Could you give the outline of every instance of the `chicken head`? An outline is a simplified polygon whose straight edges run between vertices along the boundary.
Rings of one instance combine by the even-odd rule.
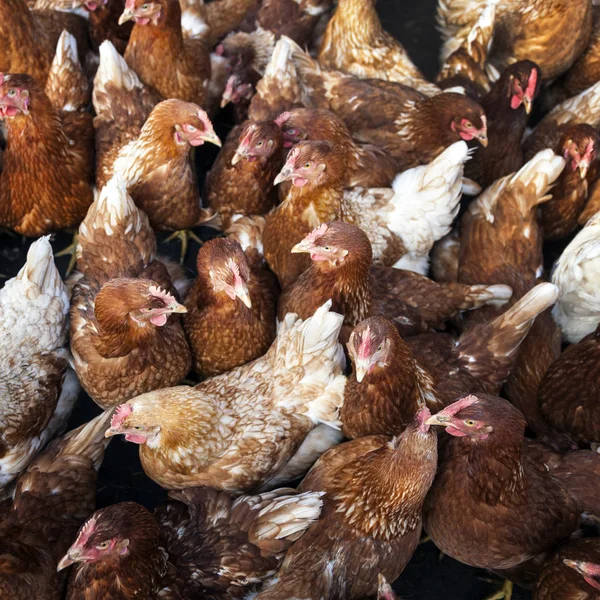
[[[359,383],[363,381],[364,377],[374,371],[385,368],[389,362],[393,338],[399,336],[395,327],[390,321],[380,317],[372,317],[363,321],[356,326],[350,336],[347,348],[354,367],[356,379]]]
[[[165,12],[160,1],[150,2],[146,0],[126,0],[125,9],[119,19],[118,24],[121,25],[130,20],[135,20],[135,23],[141,25],[147,25],[149,24],[158,25]]]
[[[274,180],[275,185],[291,179],[293,185],[297,187],[303,187],[310,183],[313,185],[322,185],[325,180],[324,174],[327,169],[327,159],[335,150],[333,144],[323,141],[315,142],[303,142],[297,145],[289,154],[286,163],[281,171]]]
[[[13,118],[20,114],[26,115],[29,114],[29,106],[31,99],[30,90],[34,83],[32,78],[27,75],[17,74],[0,73],[0,118]]]
[[[537,95],[540,89],[542,77],[540,68],[534,62],[527,60],[522,60],[508,67],[504,72],[501,79],[505,79],[506,91],[507,95],[510,99],[510,105],[513,110],[516,110],[523,105],[527,114],[531,113],[533,102]]]
[[[581,179],[585,179],[591,164],[595,162],[598,156],[598,147],[600,143],[600,135],[594,127],[586,124],[577,124],[567,128],[560,141],[557,153],[565,158],[567,162],[567,169],[571,169],[574,172],[579,171]]]
[[[244,159],[251,162],[259,160],[265,162],[269,158],[276,148],[281,148],[282,144],[282,134],[279,128],[275,123],[265,121],[263,122],[250,122],[243,130],[239,139],[239,144],[234,155],[231,160],[232,165],[236,164],[240,161]]]
[[[573,569],[582,576],[589,585],[598,590],[600,590],[600,565],[591,562],[576,560],[564,559],[563,563],[567,566]]]
[[[488,143],[487,132],[487,120],[484,114],[481,118],[480,116],[481,124],[480,128],[469,119],[464,117],[458,116],[453,119],[451,125],[451,129],[457,133],[462,140],[469,141],[476,139],[486,148]]]
[[[139,445],[154,441],[160,432],[160,427],[146,424],[145,413],[142,404],[137,411],[131,403],[126,403],[117,407],[111,421],[110,427],[105,433],[105,437],[111,437],[117,435],[124,435],[126,440]]]
[[[214,130],[213,125],[205,111],[195,104],[184,102],[179,100],[171,99],[161,103],[167,110],[165,114],[165,119],[173,121],[175,143],[183,145],[199,146],[207,142],[214,144],[221,148],[221,142]]]

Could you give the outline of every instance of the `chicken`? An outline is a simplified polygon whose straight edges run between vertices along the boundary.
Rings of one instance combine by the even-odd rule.
[[[370,317],[357,325],[351,333],[347,347],[353,368],[345,387],[344,403],[340,412],[343,434],[352,440],[367,435],[396,435],[403,431],[421,407],[426,406],[431,411],[437,412],[444,406],[437,398],[432,377],[422,368],[398,333],[394,323],[380,317]]]
[[[220,214],[224,228],[229,227],[233,215],[262,215],[268,213],[277,203],[277,192],[272,182],[283,165],[283,136],[277,124],[270,121],[249,121],[243,126],[235,128],[230,134],[207,176],[203,195],[213,210]]]
[[[578,95],[569,99],[558,105],[542,119],[525,140],[524,145],[525,160],[528,160],[541,150],[549,148],[556,148],[566,127],[570,125],[587,124],[593,127],[600,127],[599,109],[600,105],[600,81]]]
[[[196,371],[205,376],[217,375],[231,370],[265,354],[273,342],[276,332],[276,298],[265,279],[264,267],[246,257],[239,243],[229,238],[207,241],[198,253],[197,260],[198,275],[185,300],[187,312],[184,318],[184,328],[190,343]]]
[[[383,436],[368,436],[342,444],[323,455],[301,484],[301,490],[325,491],[323,512],[320,519],[289,550],[283,564],[270,585],[257,596],[257,600],[282,600],[294,597],[315,600],[323,598],[342,598],[356,600],[377,594],[379,571],[392,582],[400,575],[418,545],[421,529],[421,510],[427,492],[433,481],[437,465],[437,436],[425,423],[430,414],[427,409],[421,409],[403,434],[392,440]]]
[[[366,79],[379,79],[397,82],[413,88],[428,96],[439,94],[439,88],[426,80],[424,76],[412,62],[403,46],[382,27],[375,6],[375,0],[339,0],[335,13],[329,21],[321,43],[318,60],[325,68],[342,71]]]
[[[39,86],[44,84],[51,69],[59,39],[64,29],[77,38],[76,57],[78,52],[83,60],[89,48],[89,42],[85,20],[70,11],[71,7],[66,10],[29,9],[24,0],[3,0],[0,7],[0,73],[11,73],[31,76]]]
[[[11,600],[61,600],[66,579],[63,573],[57,573],[57,566],[80,526],[95,507],[97,472],[104,458],[104,452],[109,441],[104,438],[104,431],[110,419],[110,412],[106,412],[55,441],[35,460],[18,480],[11,509],[0,521],[0,595]]]
[[[177,570],[177,582],[184,598],[207,598],[220,599],[241,598],[274,573],[281,563],[287,550],[319,517],[322,506],[322,492],[307,492],[300,494],[291,489],[282,489],[256,496],[245,496],[235,499],[225,492],[207,488],[192,488],[170,493],[170,500],[157,508],[155,514],[161,528],[161,537],[165,540],[170,558]]]
[[[0,377],[2,393],[0,440],[0,489],[4,488],[25,469],[34,457],[48,442],[65,428],[79,391],[79,386],[74,373],[69,367],[70,354],[67,347],[69,300],[66,288],[55,266],[48,236],[33,243],[29,249],[26,263],[15,278],[8,280],[0,291]]]
[[[72,4],[74,8],[81,8],[85,10],[88,16],[90,37],[95,46],[99,47],[105,40],[109,40],[115,47],[120,54],[124,54],[133,26],[131,22],[120,25],[118,23],[119,18],[125,8],[125,0],[73,0]]]
[[[548,473],[542,462],[537,462],[527,451],[524,438],[525,420],[521,413],[504,399],[482,394],[462,398],[427,420],[426,424],[442,426],[451,437],[443,447],[438,472],[424,508],[424,526],[433,541],[442,552],[466,564],[480,568],[508,571],[510,577],[520,580],[538,569],[547,552],[569,537],[579,526],[579,506],[562,485]]]
[[[487,145],[487,124],[484,112],[480,105],[462,94],[450,92],[438,94],[430,98],[401,84],[379,80],[363,80],[334,71],[326,71],[314,60],[297,46],[293,46],[293,55],[307,98],[314,106],[331,110],[344,120],[352,134],[357,140],[378,146],[394,157],[400,170],[408,169],[431,161],[452,144],[462,139],[466,141],[476,140],[483,145]]]
[[[77,272],[72,291],[71,322],[71,346],[75,369],[84,389],[97,404],[106,409],[144,392],[178,383],[191,368],[191,355],[182,327],[176,314],[187,311],[172,294],[176,292],[166,266],[156,259],[156,239],[145,214],[136,208],[126,191],[123,180],[113,179],[103,189],[80,227],[77,257]]]
[[[7,133],[7,146],[2,158],[3,166],[0,175],[0,224],[26,236],[36,237],[59,229],[76,226],[80,223],[93,199],[92,191],[93,175],[93,137],[92,116],[84,111],[88,103],[88,94],[79,85],[84,80],[78,60],[75,39],[64,31],[59,40],[46,91],[28,75],[0,73],[0,119],[4,119]]]
[[[554,429],[568,433],[581,444],[600,443],[600,414],[597,401],[599,390],[598,368],[600,357],[600,327],[577,343],[569,346],[561,356],[551,365],[540,383],[539,394],[539,401],[542,413]]]
[[[533,103],[539,92],[541,81],[541,73],[536,64],[530,61],[519,61],[505,69],[488,94],[480,101],[488,120],[488,147],[478,148],[466,168],[466,175],[477,182],[485,189],[501,178],[519,170],[523,165],[523,153],[521,149],[521,142]]]
[[[549,81],[566,72],[588,45],[592,26],[592,0],[508,0],[496,3],[496,22],[494,40],[490,61],[501,72],[511,63],[527,59],[534,61],[540,66],[545,81]],[[444,43],[441,54],[443,61],[460,46],[483,11],[489,4],[488,0],[441,0],[438,4],[438,23]]]
[[[338,410],[342,403],[345,380],[343,351],[337,340],[343,317],[330,311],[331,302],[324,304],[310,319],[303,321],[289,314],[274,343],[265,356],[222,375],[207,380],[194,388],[183,386],[161,390],[139,396],[118,408],[106,436],[124,434],[127,440],[139,444],[142,466],[149,477],[167,489],[176,489],[204,485],[231,492],[240,493],[259,488],[286,466],[310,431],[320,422],[338,428]]]
[[[493,40],[496,8],[494,4],[489,4],[483,11],[466,38],[460,46],[447,57],[437,76],[436,81],[440,88],[445,89],[458,86],[464,88],[466,93],[476,99],[481,98],[490,91],[492,77],[496,80],[499,74],[487,62]]]
[[[211,74],[211,64],[208,50],[203,40],[194,38],[184,39],[182,33],[180,0],[154,0],[150,3],[143,0],[128,0],[125,5],[125,9],[119,20],[119,25],[133,19],[135,22],[124,57],[130,67],[139,77],[143,83],[155,89],[164,100],[174,98],[204,106],[207,100],[207,87]]]
[[[552,199],[541,206],[541,221],[543,229],[544,239],[549,240],[561,239],[574,231],[577,227],[579,218],[585,209],[591,189],[600,174],[600,162],[598,156],[598,152],[600,148],[600,132],[595,128],[585,124],[566,125],[556,150],[557,154],[564,157],[567,162],[565,169],[552,190]]]
[[[238,29],[248,15],[257,12],[260,3],[259,0],[218,0],[204,4],[206,23],[209,31],[209,35],[206,39],[207,45],[211,46],[219,40],[231,32]],[[197,4],[196,0],[192,1]]]
[[[291,49],[288,38],[282,37],[276,43],[273,53],[262,78],[256,85],[256,91],[250,103],[248,115],[251,120],[274,120],[285,111],[302,105],[302,92],[294,64],[291,58]]]
[[[348,129],[343,121],[331,111],[324,109],[298,108],[282,114],[277,120],[284,135],[284,147],[289,148],[301,141],[306,140],[316,141],[321,140],[329,141],[339,147],[344,148],[348,159],[348,178],[344,187],[350,188],[359,186],[366,187],[390,187],[395,176],[399,171],[396,161],[389,155],[375,146],[368,144],[359,144],[352,138]]]
[[[596,538],[588,538],[570,542],[562,546],[544,565],[534,589],[533,600],[566,600],[570,599],[585,600],[593,600],[598,597],[600,589],[600,541]]]
[[[133,502],[122,502],[95,512],[81,527],[75,540],[58,565],[59,571],[72,565],[67,591],[66,600],[106,600],[116,598],[150,600],[158,599],[177,600],[181,598],[175,580],[174,568],[168,563],[167,553],[159,544],[159,527],[152,514],[142,506]]]
[[[576,343],[595,331],[600,323],[600,293],[598,289],[598,280],[600,272],[600,213],[598,213],[577,235],[565,249],[556,264],[553,272],[552,281],[559,289],[559,298],[553,310],[553,316],[561,329],[564,340],[572,343]]]

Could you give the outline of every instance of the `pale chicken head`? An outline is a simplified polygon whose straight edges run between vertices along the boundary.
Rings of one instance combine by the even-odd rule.
[[[531,113],[533,102],[537,96],[541,85],[541,70],[534,62],[527,60],[523,60],[509,66],[504,72],[501,79],[505,79],[507,87],[507,95],[510,99],[510,105],[511,109],[516,110],[521,106],[523,106],[527,115]],[[498,83],[501,85],[502,81]]]
[[[200,248],[197,258],[197,269],[199,274],[208,279],[209,284],[216,296],[223,296],[234,301],[239,301],[249,309],[252,305],[248,285],[250,278],[250,272],[245,255],[241,247],[236,241],[226,238],[216,238],[207,242]]]
[[[592,562],[577,560],[564,559],[563,563],[567,566],[573,569],[582,576],[589,585],[597,590],[600,590],[600,565]]]
[[[118,278],[111,280],[104,285],[96,297],[94,313],[101,329],[105,331],[119,331],[124,332],[163,326],[167,324],[169,317],[172,313],[184,313],[188,310],[169,293],[162,289],[154,281],[139,279]]]
[[[111,437],[117,435],[124,435],[126,440],[139,445],[156,442],[161,430],[160,425],[153,425],[149,424],[147,407],[142,403],[134,404],[128,402],[117,407],[111,420],[110,428],[105,433],[105,437]]]
[[[72,9],[75,10],[83,7],[86,11],[92,12],[103,8],[108,4],[108,0],[72,0]]]
[[[241,75],[237,73],[233,73],[227,78],[226,86],[221,99],[221,108],[223,108],[230,103],[239,104],[250,101],[254,93],[254,89],[252,84],[244,81]]]
[[[10,119],[22,115],[29,115],[31,99],[31,90],[35,85],[33,80],[29,75],[18,74],[0,73],[0,119]]]
[[[482,441],[487,439],[494,430],[490,422],[494,419],[495,410],[490,410],[490,405],[486,402],[481,402],[479,398],[473,395],[470,395],[459,400],[448,406],[427,420],[427,425],[436,425],[444,427],[447,433],[455,437],[466,437],[472,440]]]
[[[275,151],[280,151],[283,139],[280,129],[275,123],[266,121],[260,121],[256,122],[250,122],[243,130],[239,139],[239,144],[231,161],[232,166],[243,160],[250,162],[260,161],[264,163],[272,156]]]
[[[451,123],[451,129],[458,134],[459,138],[466,141],[477,140],[483,147],[487,147],[488,143],[487,130],[487,117],[484,115],[478,117],[478,122],[474,122],[473,117],[455,116]]]
[[[567,168],[574,172],[579,171],[581,179],[585,179],[589,170],[591,164],[595,162],[598,156],[598,148],[600,141],[600,136],[593,126],[585,124],[581,124],[569,127],[563,135],[559,143],[559,149],[558,154],[563,156],[567,162]]]
[[[121,25],[130,20],[134,20],[136,24],[143,25],[158,25],[161,21],[165,14],[165,8],[160,0],[149,1],[147,0],[126,0],[125,8],[117,23]]]
[[[392,345],[392,341],[397,334],[394,324],[380,317],[371,317],[358,324],[351,333],[347,347],[353,366],[357,381],[361,383],[365,377],[372,373],[380,371],[390,364]]]
[[[323,184],[326,180],[327,163],[330,155],[334,152],[334,148],[333,144],[323,141],[309,141],[302,142],[295,146],[288,156],[285,165],[274,181],[275,186],[276,185],[290,179],[295,187],[303,187],[309,184],[314,186]]]

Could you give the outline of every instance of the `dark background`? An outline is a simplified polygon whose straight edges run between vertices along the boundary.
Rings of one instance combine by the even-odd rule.
[[[394,587],[404,600],[480,600],[497,589],[501,582],[485,572],[467,567],[446,556],[442,557],[431,541],[419,546],[410,563]],[[378,0],[378,10],[384,27],[403,43],[416,65],[432,80],[438,68],[439,36],[435,28],[435,13],[437,0],[420,0],[416,3],[405,0]],[[167,495],[164,491],[145,476],[138,459],[138,447],[117,437],[110,444],[99,476],[97,501],[99,507],[127,500],[136,501],[151,509]],[[0,287],[7,278],[15,276],[25,261],[27,249],[33,240],[2,231],[0,235]],[[83,392],[69,424],[73,427],[87,421],[100,412],[98,408]],[[204,146],[198,149],[199,176],[209,167],[217,152],[215,146]],[[56,253],[72,241],[68,233],[60,233],[53,236],[52,242]],[[179,251],[178,242],[159,243],[159,251],[177,259]],[[216,119],[215,126],[219,135],[224,138],[230,128],[228,114]],[[198,246],[191,241],[186,263],[191,275]],[[514,600],[525,600],[532,596],[518,589],[513,596]],[[64,275],[68,263],[68,258],[57,258],[57,264]]]

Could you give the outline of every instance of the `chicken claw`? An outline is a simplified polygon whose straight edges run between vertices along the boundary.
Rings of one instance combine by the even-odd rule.
[[[501,589],[494,594],[485,598],[484,600],[511,600],[512,596],[513,588],[513,584],[510,580],[505,580],[503,584]]]
[[[186,256],[189,242],[190,239],[196,242],[201,246],[203,245],[203,241],[191,230],[180,230],[172,233],[163,243],[167,243],[175,239],[179,239],[181,242],[181,249],[180,262],[182,265]]]
[[[64,256],[70,256],[69,263],[65,275],[67,276],[71,273],[74,268],[76,264],[77,258],[78,234],[76,231],[73,235],[72,242],[71,244],[62,250],[56,253],[55,256],[57,258]]]

